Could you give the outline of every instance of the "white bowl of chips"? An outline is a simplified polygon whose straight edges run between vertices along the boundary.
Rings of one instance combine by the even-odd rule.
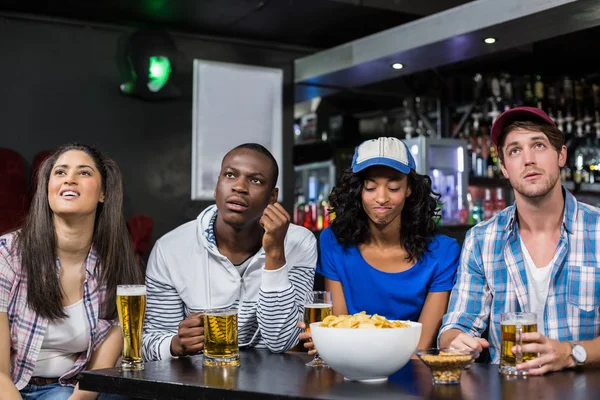
[[[320,356],[329,366],[349,380],[368,382],[376,382],[385,381],[407,363],[416,350],[421,335],[422,323],[407,321],[390,321],[376,314],[371,316],[363,312],[352,316],[328,316],[323,321],[310,324],[312,339]]]

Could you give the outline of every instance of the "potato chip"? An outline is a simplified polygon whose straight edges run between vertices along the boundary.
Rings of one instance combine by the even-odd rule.
[[[368,329],[385,328],[405,328],[410,326],[407,322],[398,320],[394,321],[389,321],[384,317],[377,314],[369,315],[364,311],[362,311],[353,315],[328,315],[321,323],[321,327],[340,328]]]

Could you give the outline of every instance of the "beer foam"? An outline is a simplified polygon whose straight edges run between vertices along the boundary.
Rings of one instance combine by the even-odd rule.
[[[204,314],[208,316],[218,316],[216,317],[224,316],[228,316],[235,315],[239,312],[238,311],[237,309],[225,309],[220,310],[216,309],[218,310],[206,310],[205,309]]]
[[[145,296],[146,294],[146,289],[145,285],[119,285],[117,288],[117,295],[120,296]]]
[[[524,325],[532,325],[536,324],[537,326],[537,321],[534,319],[530,320],[518,319],[520,320],[512,319],[514,320],[501,321],[501,325],[515,325],[513,326],[519,325],[523,326]]]
[[[331,304],[315,303],[313,304],[305,304],[304,308],[313,308],[317,309],[324,308],[331,308],[332,306]]]

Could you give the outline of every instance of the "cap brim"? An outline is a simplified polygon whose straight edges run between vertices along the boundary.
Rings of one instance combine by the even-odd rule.
[[[411,168],[407,165],[397,161],[391,160],[385,157],[374,157],[356,164],[352,166],[352,171],[355,173],[359,172],[369,167],[374,166],[386,166],[394,169],[400,172],[406,174],[410,174]]]
[[[529,110],[516,108],[504,112],[497,118],[493,125],[490,133],[491,139],[494,145],[498,146],[498,141],[505,127],[516,121],[527,121],[539,122],[550,125],[556,125],[551,120],[547,120],[543,117]]]

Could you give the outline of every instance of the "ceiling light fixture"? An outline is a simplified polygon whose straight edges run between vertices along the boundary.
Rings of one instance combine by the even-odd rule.
[[[399,70],[403,68],[405,66],[401,63],[394,63],[390,66],[394,69]]]
[[[492,44],[496,42],[496,38],[492,37],[488,37],[484,39],[484,42],[487,44]]]

